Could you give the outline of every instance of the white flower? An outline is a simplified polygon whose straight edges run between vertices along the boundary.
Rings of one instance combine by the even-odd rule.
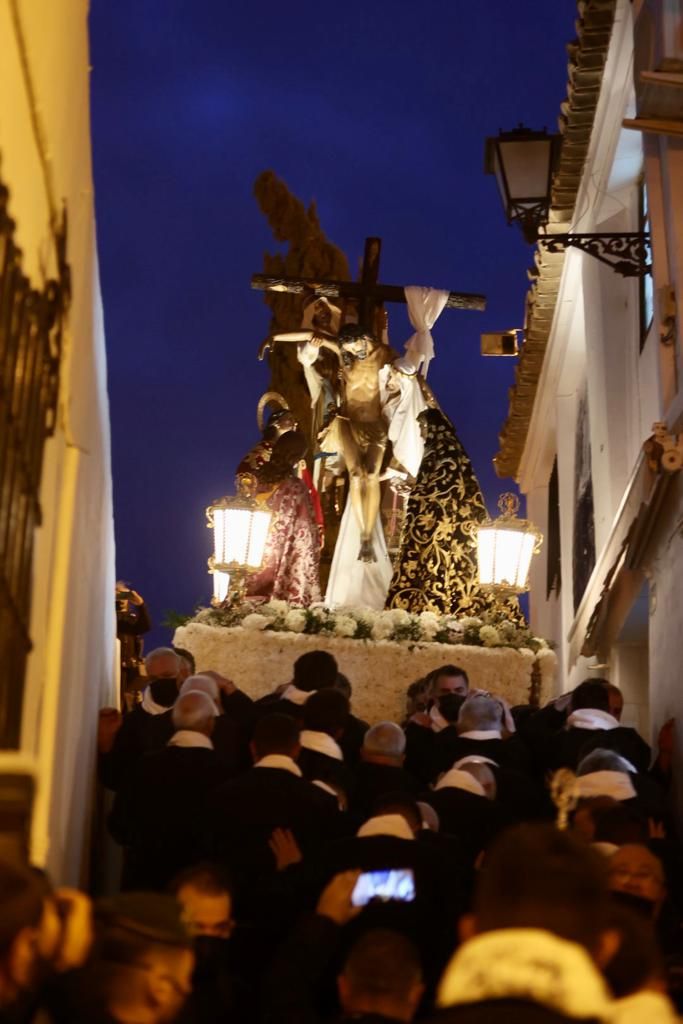
[[[479,637],[486,648],[487,647],[493,647],[500,644],[500,635],[495,627],[488,625],[483,625],[479,630]]]
[[[393,627],[410,625],[411,620],[411,616],[405,609],[397,608],[385,612],[383,617],[387,618],[393,625]]]
[[[394,624],[392,620],[386,616],[378,616],[372,627],[372,638],[378,642],[389,638],[394,629]]]
[[[361,605],[339,605],[334,608],[335,613],[349,615],[357,619],[367,614],[376,615],[376,612]]]
[[[539,649],[538,653],[540,654],[544,649],[549,649],[549,646],[546,640],[543,638],[535,636],[533,638],[533,642],[538,645]]]
[[[447,630],[451,641],[462,638],[465,632],[465,628],[461,621],[453,619],[447,619],[445,622],[445,627]]]
[[[304,610],[295,608],[290,610],[285,617],[285,625],[286,629],[296,633],[300,633],[304,631],[306,624],[306,614]]]
[[[316,607],[312,607],[308,609],[309,614],[313,621],[320,624],[322,626],[326,626],[334,616],[330,611],[321,605]]]
[[[506,641],[511,641],[515,639],[518,631],[517,626],[511,620],[504,620],[496,624],[496,626],[502,639]]]
[[[481,618],[475,617],[463,617],[460,621],[463,630],[470,629],[478,629],[482,627],[483,623]]]
[[[357,622],[361,621],[371,626],[383,613],[370,608],[354,607],[352,608],[342,609],[345,613],[353,617]]]
[[[262,605],[261,609],[264,614],[274,617],[287,614],[289,607],[286,601],[278,599],[274,599]]]
[[[356,631],[357,625],[356,620],[349,615],[337,615],[334,620],[334,632],[337,636],[346,637],[353,637]]]
[[[419,616],[419,623],[424,637],[429,640],[432,640],[441,627],[440,618],[434,612],[424,611]]]
[[[243,628],[251,630],[264,630],[269,625],[271,621],[269,617],[256,613],[251,613],[244,618],[241,623]]]

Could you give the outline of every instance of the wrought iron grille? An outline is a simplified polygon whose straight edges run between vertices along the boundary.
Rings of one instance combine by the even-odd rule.
[[[59,280],[50,280],[41,288],[34,288],[22,269],[22,253],[15,241],[15,225],[8,213],[9,191],[0,180],[0,665],[0,748],[16,748],[19,744],[26,661],[32,645],[30,634],[31,589],[34,533],[41,520],[39,496],[45,441],[54,431],[57,405],[63,313],[68,304],[69,280],[66,262],[66,220],[54,231],[59,264]]]

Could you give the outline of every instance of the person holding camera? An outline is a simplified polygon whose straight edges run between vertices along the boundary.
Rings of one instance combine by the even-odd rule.
[[[143,658],[143,636],[153,627],[143,598],[124,581],[117,581],[116,586],[116,596],[117,638],[120,642],[121,692],[124,703],[128,694],[135,690],[135,683],[139,677]]]

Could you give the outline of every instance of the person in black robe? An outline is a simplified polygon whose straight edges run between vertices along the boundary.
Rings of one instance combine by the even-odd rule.
[[[650,747],[633,728],[623,726],[609,711],[610,703],[609,692],[601,679],[590,679],[579,685],[572,693],[570,708],[565,727],[545,739],[544,764],[546,769],[551,770],[566,767],[575,770],[581,759],[596,748],[612,750],[628,760],[638,772],[647,772],[650,766],[651,754]]]
[[[211,741],[216,715],[214,704],[206,693],[191,691],[179,697],[173,710],[172,723],[175,730],[167,745],[159,750],[151,751],[140,758],[134,776],[129,776],[116,801],[109,819],[109,827],[113,837],[128,849],[123,888],[162,891],[176,874],[193,864],[206,858],[210,852],[210,831],[208,813],[210,795],[225,778],[226,770]]]

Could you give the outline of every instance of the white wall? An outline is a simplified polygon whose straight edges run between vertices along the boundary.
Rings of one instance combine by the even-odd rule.
[[[671,717],[676,717],[674,765],[674,806],[678,808],[679,825],[683,826],[683,639],[683,483],[680,472],[674,480],[658,519],[657,530],[649,552],[648,569],[650,576],[650,711],[653,734]],[[654,279],[655,292],[666,283],[674,288],[678,305],[675,344],[666,348],[659,343],[656,327],[647,344],[655,350],[649,355],[650,365],[657,359],[659,366],[659,385],[662,397],[662,416],[672,430],[681,431],[683,426],[683,141],[678,136],[645,136],[646,169],[648,188],[652,198],[651,207],[653,238],[655,245]],[[683,54],[683,6],[679,0],[660,0],[653,8],[656,23],[655,46],[657,63],[666,58],[682,59]]]
[[[33,824],[33,854],[36,862],[47,865],[55,880],[74,883],[83,881],[93,781],[97,708],[112,698],[115,625],[113,607],[114,557],[108,406],[103,324],[96,256],[89,123],[89,62],[86,0],[4,0],[0,5],[0,147],[2,177],[10,189],[10,211],[17,224],[17,240],[25,254],[24,267],[37,286],[46,276],[56,276],[49,217],[65,200],[69,219],[68,260],[71,266],[73,294],[61,368],[58,428],[46,446],[41,494],[43,523],[36,535],[31,632],[34,643],[27,674],[22,734],[22,756],[32,758],[39,784]],[[3,753],[0,768],[7,769],[14,757]]]
[[[679,818],[683,815],[683,554],[683,537],[680,532],[683,515],[683,481],[678,473],[661,515],[650,558],[650,608],[649,631],[650,667],[650,717],[653,736],[656,737],[662,725],[671,717],[676,717],[674,767],[674,807],[678,808]]]
[[[532,578],[532,624],[558,643],[567,688],[585,678],[590,668],[585,658],[569,656],[571,639],[575,656],[581,648],[589,614],[601,596],[604,574],[616,558],[627,527],[638,512],[645,476],[637,470],[642,444],[652,432],[653,421],[665,419],[671,432],[683,431],[683,141],[679,138],[623,130],[622,118],[635,116],[632,77],[632,12],[626,0],[621,0],[573,229],[583,231],[636,230],[638,176],[645,170],[653,235],[655,322],[640,352],[638,288],[585,255],[565,260],[558,305],[520,471],[520,484],[529,497],[530,515],[545,526],[545,491],[553,452],[548,452],[548,438],[552,438],[559,464],[563,579],[561,599],[545,597],[545,565],[540,559]],[[683,741],[683,474],[677,474],[656,517],[656,526],[640,565],[645,582],[634,598],[620,634],[606,654],[609,666],[601,671],[621,687],[625,697],[624,719],[654,743],[665,720],[676,716],[674,806],[682,807]],[[589,395],[597,559],[604,558],[588,588],[583,617],[575,620],[571,592],[573,525],[574,437],[578,391],[585,378]],[[663,57],[679,56],[683,29],[683,3],[649,3],[657,29],[655,68]],[[659,341],[657,290],[664,285],[674,286],[678,305],[675,345],[666,348]]]

